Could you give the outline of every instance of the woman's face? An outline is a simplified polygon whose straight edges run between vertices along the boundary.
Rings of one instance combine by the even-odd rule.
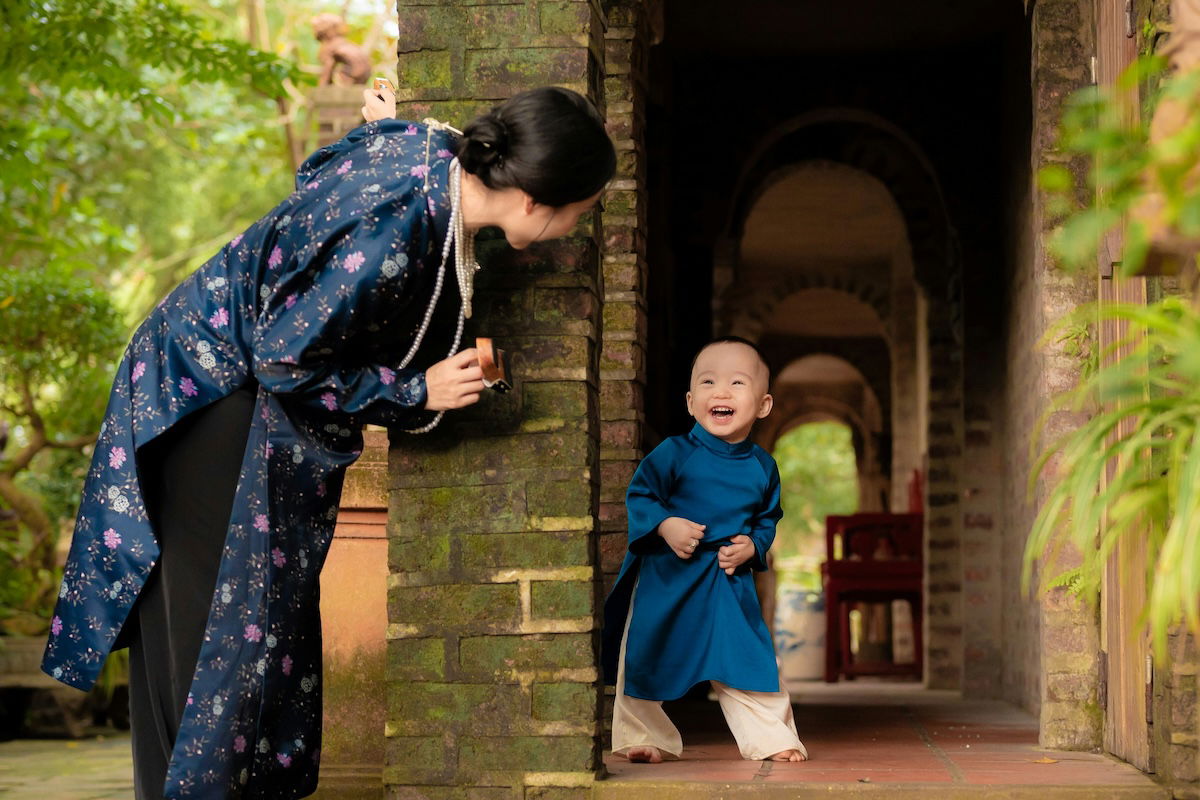
[[[581,215],[594,207],[600,195],[600,191],[591,197],[565,206],[555,207],[539,204],[523,192],[519,192],[519,201],[501,224],[508,242],[513,249],[523,249],[533,242],[550,240],[566,235],[575,227]]]

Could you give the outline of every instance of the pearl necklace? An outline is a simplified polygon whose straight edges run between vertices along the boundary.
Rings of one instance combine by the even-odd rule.
[[[419,348],[428,330],[434,311],[443,289],[446,267],[453,245],[455,253],[455,267],[462,299],[458,317],[455,336],[447,357],[453,356],[458,350],[465,324],[465,318],[471,317],[471,305],[474,272],[480,268],[474,257],[474,236],[467,234],[462,215],[461,184],[463,170],[455,157],[450,163],[449,174],[449,191],[451,203],[451,215],[434,289],[421,325],[408,352],[399,365],[400,370],[408,366]],[[407,433],[417,434],[429,432],[439,424],[446,412],[440,410],[430,423],[415,429],[405,429]]]

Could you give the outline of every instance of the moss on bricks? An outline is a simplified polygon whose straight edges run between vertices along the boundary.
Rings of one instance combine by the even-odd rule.
[[[555,721],[590,722],[596,718],[599,696],[595,684],[567,683],[557,684],[534,684],[532,691],[532,709],[534,718],[543,721]]]
[[[516,583],[506,584],[413,586],[409,587],[394,587],[389,590],[389,621],[399,624],[430,624],[434,620],[439,629],[467,629],[517,623],[520,618],[519,588]]]
[[[462,638],[459,647],[461,672],[469,679],[477,680],[498,678],[536,670],[572,670],[593,668],[595,656],[591,634],[540,634],[536,635],[483,636]]]
[[[470,534],[460,537],[460,564],[467,569],[479,569],[582,566],[586,566],[591,562],[587,535],[577,533],[511,533],[502,535]]]
[[[573,618],[591,615],[594,601],[594,587],[591,582],[573,581],[541,581],[532,583],[531,587],[532,599],[532,610],[534,618]]]
[[[560,772],[572,772],[589,770],[592,766],[593,742],[591,736],[574,736],[552,737],[523,736],[519,737],[462,737],[459,742],[459,757],[460,769],[482,770],[510,770]]]
[[[411,86],[431,88],[450,88],[452,79],[451,64],[451,52],[447,50],[421,50],[411,53],[402,53],[398,55],[397,72],[400,86]]]
[[[561,481],[530,482],[527,486],[528,509],[531,516],[548,517],[588,516],[591,512],[592,500],[592,485],[581,475],[578,479]]]
[[[528,714],[525,690],[516,685],[447,683],[414,683],[407,684],[394,698],[390,715],[392,719],[408,722],[427,723],[440,730],[448,725],[456,729],[466,728],[479,731],[479,723],[484,723],[489,733],[505,735],[517,719]]]
[[[524,385],[524,403],[523,412],[525,419],[556,418],[580,418],[586,415],[589,407],[587,386],[580,381],[570,382],[541,382]]]
[[[399,639],[388,641],[387,652],[388,666],[387,679],[393,681],[436,681],[445,678],[445,645],[443,639],[439,637],[427,638]]]

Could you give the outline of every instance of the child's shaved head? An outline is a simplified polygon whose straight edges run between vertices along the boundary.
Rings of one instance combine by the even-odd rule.
[[[746,346],[752,350],[761,369],[761,375],[757,376],[761,379],[764,390],[769,385],[770,373],[766,360],[756,344],[747,339],[737,336],[726,336],[713,339],[699,349],[693,359],[691,370],[692,378],[694,379],[696,365],[702,354],[711,347],[724,344],[737,344]]]

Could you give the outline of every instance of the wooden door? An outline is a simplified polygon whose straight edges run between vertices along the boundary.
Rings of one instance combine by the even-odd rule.
[[[1107,751],[1145,771],[1152,771],[1150,746],[1149,711],[1150,651],[1147,637],[1138,631],[1137,621],[1146,601],[1146,549],[1144,536],[1126,535],[1107,565],[1101,591],[1101,642],[1105,667],[1103,674],[1105,702],[1104,746]],[[1096,80],[1102,86],[1113,86],[1118,76],[1136,57],[1136,40],[1132,35],[1132,23],[1127,10],[1127,0],[1096,0],[1097,41]],[[1116,261],[1120,259],[1121,235],[1109,235],[1099,256],[1099,303],[1146,303],[1146,278],[1121,278],[1114,275]],[[1105,322],[1098,327],[1100,353],[1128,334],[1127,323]],[[1131,119],[1137,114],[1137,98],[1130,96],[1124,106]],[[1124,465],[1109,463],[1106,480]]]

